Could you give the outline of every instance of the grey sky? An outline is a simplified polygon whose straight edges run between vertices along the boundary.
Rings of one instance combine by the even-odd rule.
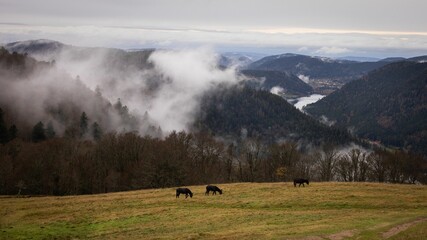
[[[37,38],[51,38],[73,44],[97,45],[95,40],[104,39],[97,43],[102,46],[129,47],[163,46],[170,47],[207,44],[231,49],[235,47],[281,49],[299,50],[303,53],[315,53],[327,55],[369,55],[369,49],[378,49],[385,52],[393,50],[397,53],[406,49],[409,54],[427,54],[427,13],[427,1],[419,0],[297,0],[290,1],[284,0],[127,0],[114,1],[110,0],[75,0],[71,1],[51,0],[26,1],[21,0],[0,0],[0,42]]]

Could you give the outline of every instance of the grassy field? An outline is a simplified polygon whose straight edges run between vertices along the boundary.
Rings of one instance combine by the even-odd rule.
[[[194,194],[193,198],[175,198],[175,189],[154,189],[106,194],[58,197],[39,197],[23,198],[0,196],[0,239],[79,239],[83,238],[104,239],[327,239],[385,239],[424,239],[427,235],[427,186],[366,183],[311,183],[309,187],[294,188],[291,183],[237,183],[220,185],[224,191],[224,195],[204,196],[204,186],[189,186]]]

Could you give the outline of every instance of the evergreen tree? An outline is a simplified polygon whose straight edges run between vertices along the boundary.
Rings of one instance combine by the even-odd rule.
[[[46,133],[46,137],[50,139],[51,138],[55,137],[56,133],[54,129],[53,125],[51,121],[49,121],[47,125],[45,133]]]
[[[84,111],[81,115],[80,120],[80,137],[83,137],[88,131],[88,118],[85,112]]]
[[[3,144],[7,142],[9,138],[8,133],[7,126],[6,128],[6,123],[4,121],[3,116],[3,112],[1,108],[0,109],[0,143]]]
[[[17,125],[12,125],[9,129],[8,133],[9,141],[10,141],[16,138],[17,136],[18,130],[16,126]]]
[[[97,122],[94,122],[92,125],[92,137],[96,140],[100,140],[101,136],[102,136],[102,132],[101,128]]]
[[[116,103],[114,104],[114,108],[120,113],[121,110],[123,105],[122,106],[121,100],[122,99],[118,98]]]
[[[33,127],[32,134],[32,141],[34,142],[38,142],[46,140],[46,136],[44,126],[44,124],[40,121]]]

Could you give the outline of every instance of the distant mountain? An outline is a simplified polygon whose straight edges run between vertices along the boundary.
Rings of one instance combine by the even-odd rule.
[[[376,62],[382,59],[371,57],[364,57],[350,56],[346,56],[344,57],[340,57],[336,59],[339,60],[344,60],[360,62]]]
[[[322,124],[301,112],[282,98],[266,91],[259,91],[246,87],[235,87],[216,90],[203,97],[203,99],[200,113],[195,123],[196,129],[213,133],[215,135],[233,139],[244,137],[252,137],[269,142],[274,142],[282,140],[290,140],[301,141],[307,143],[321,144],[326,142],[338,144],[343,144],[348,143],[353,140],[347,132],[334,127],[329,127]]]
[[[248,65],[246,69],[257,70],[269,70],[289,72],[297,76],[302,75],[308,77],[310,80],[309,84],[314,87],[317,92],[327,94],[339,88],[346,83],[350,81],[358,78],[366,74],[372,70],[383,66],[387,64],[386,62],[360,62],[344,60],[339,60],[322,57],[314,57],[288,53],[286,54],[270,56],[261,59]]]
[[[420,56],[407,59],[410,61],[413,61],[421,63],[427,62],[427,55],[423,55],[425,56]]]
[[[241,58],[248,59],[252,62],[256,61],[267,56],[267,54],[258,53],[250,52],[225,52],[220,55],[222,55],[231,58],[235,59],[236,58]]]
[[[25,53],[37,55],[45,55],[54,54],[59,51],[63,49],[66,45],[62,43],[55,41],[43,39],[39,39],[37,40],[32,40],[15,42],[9,43],[4,46],[7,50],[11,52],[15,52],[24,54]]]
[[[394,62],[407,61],[418,62],[420,63],[427,62],[427,55],[423,56],[419,56],[410,58],[397,57],[393,57],[382,59],[381,58],[380,62],[385,62],[390,63]]]
[[[344,60],[338,60],[322,57],[315,57],[288,53],[288,54],[277,55],[266,57],[253,63],[248,66],[248,69],[268,70],[287,71],[297,75],[301,74],[315,78],[336,78],[347,79],[362,75],[374,69],[385,65],[385,63],[379,62],[359,62]]]
[[[47,61],[54,61],[61,59],[70,62],[78,62],[91,61],[98,56],[98,65],[106,66],[108,69],[115,70],[125,70],[130,67],[143,68],[151,67],[147,60],[150,55],[154,50],[152,49],[148,49],[136,51],[127,51],[119,49],[111,48],[78,47],[77,46],[67,45],[56,41],[41,39],[37,40],[33,40],[8,43],[3,47],[10,52],[16,52],[22,54],[28,54],[38,60]],[[102,56],[102,61],[99,60],[99,56]]]
[[[379,69],[373,71],[366,76],[360,79],[349,83],[342,88],[319,101],[306,107],[305,111],[316,117],[326,116],[330,121],[336,121],[337,126],[346,127],[353,130],[360,137],[375,140],[379,140],[385,144],[410,149],[427,154],[427,63],[419,63],[412,61],[405,61],[390,64]]]
[[[219,63],[220,66],[225,67],[236,66],[239,68],[244,68],[253,62],[258,60],[266,56],[265,54],[256,53],[244,52],[223,52],[225,53],[221,53]]]
[[[275,71],[255,70],[242,70],[241,73],[248,78],[247,84],[252,87],[264,90],[270,91],[274,88],[278,88],[281,91],[280,95],[286,98],[293,98],[310,95],[313,91],[312,87],[294,75],[286,72]]]
[[[379,60],[379,62],[384,62],[389,63],[403,61],[407,60],[406,58],[400,57],[391,57],[387,58]]]

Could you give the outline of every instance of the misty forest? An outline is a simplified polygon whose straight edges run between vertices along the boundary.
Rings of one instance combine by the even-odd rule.
[[[131,51],[109,48],[76,47],[49,40],[36,40],[5,44],[0,50],[0,194],[68,195],[101,193],[130,190],[216,183],[290,181],[295,178],[305,178],[311,181],[375,182],[427,184],[427,57],[360,62],[349,60],[338,60],[294,54],[284,54],[255,59],[242,56],[219,54],[208,48],[185,50],[168,50],[150,49]],[[321,93],[327,96],[299,110],[293,105],[299,98]]]

